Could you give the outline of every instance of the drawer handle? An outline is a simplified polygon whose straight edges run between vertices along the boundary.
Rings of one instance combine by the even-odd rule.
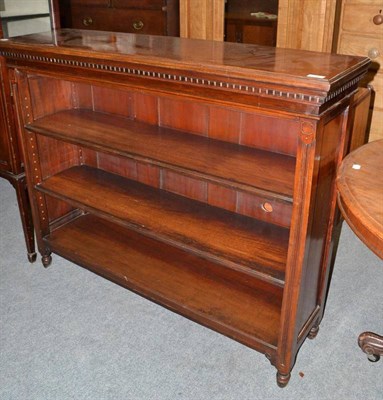
[[[373,17],[373,23],[376,25],[381,25],[383,22],[382,9],[381,11],[380,9],[379,14],[378,14]]]
[[[373,60],[374,59],[378,58],[380,55],[380,53],[378,49],[376,48],[371,48],[368,52],[368,57]]]
[[[269,213],[273,212],[273,208],[272,204],[268,202],[264,202],[261,206],[262,210],[268,213]]]
[[[144,23],[140,20],[138,21],[134,21],[132,25],[135,30],[140,30],[144,27]]]
[[[84,17],[82,21],[84,26],[89,26],[93,24],[93,19],[90,17]]]

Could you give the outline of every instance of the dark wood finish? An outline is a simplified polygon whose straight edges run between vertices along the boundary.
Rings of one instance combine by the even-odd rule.
[[[173,0],[96,0],[92,1],[84,0],[65,0],[53,4],[53,8],[55,17],[60,19],[60,26],[63,28],[72,28],[135,33],[157,35],[179,36],[179,0]]]
[[[1,57],[0,59],[1,78],[0,115],[0,177],[9,181],[16,191],[17,200],[27,251],[27,257],[30,262],[34,262],[36,259],[34,228],[32,217],[31,208],[28,195],[24,170],[23,160],[13,118],[13,110],[11,104],[9,104],[10,94],[10,88],[4,81],[7,77],[7,72]],[[0,38],[3,38],[2,24],[0,18]]]
[[[55,175],[38,185],[38,190],[66,201],[91,213],[103,215],[107,219],[112,219],[146,235],[192,252],[252,275],[267,275],[266,279],[271,280],[283,286],[284,269],[286,262],[288,239],[288,230],[275,227],[271,228],[253,219],[203,204],[132,181],[98,169],[82,166],[69,169]],[[268,247],[266,254],[261,250]]]
[[[59,29],[61,24],[60,21],[59,9],[59,5],[60,1],[58,0],[49,0],[49,5],[51,20],[51,25],[52,29]]]
[[[370,115],[371,97],[371,92],[370,88],[360,88],[357,93],[354,97],[352,105],[353,111],[354,116],[352,120],[352,132],[350,140],[349,151],[350,152],[367,143],[369,135],[369,129],[371,114]]]
[[[45,267],[51,263],[51,252],[59,254],[184,315],[264,353],[277,369],[277,383],[286,386],[298,351],[307,336],[314,337],[324,310],[330,262],[333,258],[333,229],[336,216],[335,172],[349,145],[351,104],[359,82],[369,65],[369,59],[256,46],[162,37],[59,29],[54,33],[33,35],[0,43],[0,53],[6,60],[24,146],[29,189],[33,196],[33,206],[39,249]]]
[[[276,46],[277,28],[277,18],[260,17],[252,16],[251,14],[240,12],[242,13],[225,13],[225,40],[229,42],[246,43],[256,44],[268,46]]]
[[[225,0],[225,10],[228,12],[241,12],[241,11],[250,13],[253,12],[264,12],[276,14],[278,13],[278,0]]]
[[[225,186],[245,188],[251,191],[269,192],[278,193],[274,196],[292,201],[295,158],[279,154],[253,149],[216,140],[207,140],[195,135],[188,135],[183,132],[124,119],[120,117],[84,110],[72,110],[56,113],[36,121],[27,128],[34,132],[99,150],[106,150],[110,153],[150,163],[197,177],[208,174],[205,179]],[[174,118],[179,118],[177,113]]]
[[[379,257],[383,260],[383,207],[382,203],[383,185],[383,176],[381,172],[383,161],[383,140],[371,142],[359,148],[348,155],[343,161],[339,169],[337,178],[338,198],[338,203],[343,216],[356,235]],[[383,354],[383,337],[370,332],[364,332],[359,337],[359,344],[362,349],[369,357],[370,361],[377,361]]]
[[[88,215],[79,218],[53,232],[44,239],[52,250],[117,283],[190,318],[206,325],[261,351],[274,351],[278,340],[278,329],[283,289],[258,281],[243,280],[242,276],[232,271],[228,275],[217,265],[187,252],[145,237],[107,221]],[[84,252],[84,245],[93,250],[89,252]]]
[[[225,40],[231,42],[259,44],[259,45],[276,46],[277,26],[278,0],[229,0],[225,2]]]

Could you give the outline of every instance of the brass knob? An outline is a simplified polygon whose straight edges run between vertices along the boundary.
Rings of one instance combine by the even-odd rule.
[[[84,26],[89,26],[93,24],[93,19],[90,17],[84,17],[82,21]]]
[[[383,22],[382,10],[380,10],[379,14],[375,15],[373,18],[373,23],[376,25],[381,25]]]
[[[136,21],[134,21],[132,25],[135,30],[140,30],[144,27],[144,23],[140,20]]]
[[[380,53],[378,49],[376,48],[371,48],[368,52],[368,57],[371,59],[375,59],[379,57],[380,55]]]
[[[262,210],[267,213],[269,213],[273,212],[273,208],[272,204],[268,202],[264,202],[261,206]]]

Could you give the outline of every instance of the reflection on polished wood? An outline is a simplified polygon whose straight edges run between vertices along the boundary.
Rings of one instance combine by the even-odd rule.
[[[338,203],[344,217],[357,236],[376,254],[383,259],[383,177],[382,173],[383,157],[383,140],[371,142],[359,148],[347,156],[342,163],[338,173],[337,183],[338,191]],[[362,349],[369,357],[370,361],[377,361],[383,353],[383,337],[370,332],[364,332],[359,337],[359,344]],[[378,319],[383,316],[377,316]]]

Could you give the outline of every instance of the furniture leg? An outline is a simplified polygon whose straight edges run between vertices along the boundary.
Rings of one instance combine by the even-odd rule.
[[[35,248],[34,227],[28,193],[26,187],[25,174],[16,175],[9,173],[2,173],[0,176],[4,178],[10,182],[14,188],[16,192],[17,199],[21,221],[23,229],[27,250],[27,255],[28,259],[31,263],[35,261],[37,256]]]
[[[358,343],[363,352],[367,353],[368,359],[372,362],[377,362],[383,354],[383,336],[381,336],[371,332],[364,332],[359,335]]]
[[[282,388],[286,386],[288,383],[290,379],[291,375],[291,373],[285,374],[283,374],[279,372],[278,371],[276,376],[277,378],[277,385]]]
[[[24,175],[22,178],[14,181],[14,185],[16,192],[20,215],[27,249],[27,254],[29,262],[33,263],[36,259],[35,243],[34,234],[34,228],[30,205],[29,199],[26,186],[25,177]]]
[[[316,325],[312,327],[308,335],[309,340],[310,339],[314,339],[317,335],[319,330],[319,326]]]
[[[47,268],[51,263],[52,259],[51,252],[49,252],[45,254],[42,257],[42,262],[44,267]]]

